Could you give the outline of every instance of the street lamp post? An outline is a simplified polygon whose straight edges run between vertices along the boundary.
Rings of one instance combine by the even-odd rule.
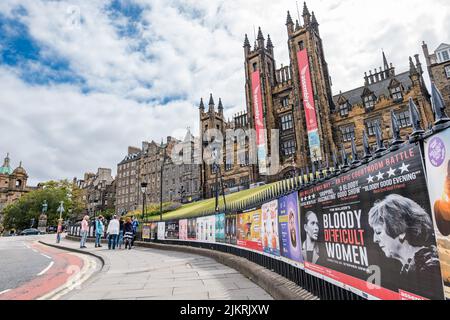
[[[146,182],[142,182],[141,185],[141,190],[143,195],[142,212],[142,222],[144,222],[145,212],[145,200],[148,183]]]
[[[164,165],[167,158],[167,149],[166,151],[167,146],[163,147],[163,145],[161,142],[161,147],[164,148],[164,152],[161,160],[162,160],[160,176],[160,221],[162,221],[162,216],[163,198],[163,175]]]

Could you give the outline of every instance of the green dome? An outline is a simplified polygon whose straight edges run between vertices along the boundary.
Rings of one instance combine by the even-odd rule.
[[[2,174],[11,175],[13,172],[11,168],[9,167],[2,166],[1,168],[0,166],[0,174]]]

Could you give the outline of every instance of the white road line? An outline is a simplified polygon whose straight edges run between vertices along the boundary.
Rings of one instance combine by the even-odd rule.
[[[5,290],[0,292],[0,296],[1,295],[10,291],[11,291],[11,289],[7,289]]]
[[[51,261],[49,265],[50,266],[48,266],[43,270],[39,273],[38,272],[37,276],[40,276],[44,274],[53,266],[54,262],[55,261]]]
[[[34,249],[31,250],[34,251],[36,253],[38,253],[38,251]]]
[[[51,260],[53,259],[49,256],[41,253],[41,255]]]

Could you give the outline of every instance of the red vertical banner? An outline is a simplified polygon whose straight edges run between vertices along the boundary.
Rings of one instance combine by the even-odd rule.
[[[257,150],[259,166],[259,170],[260,174],[266,173],[266,135],[264,123],[264,119],[262,103],[262,94],[260,76],[260,72],[257,70],[252,73],[251,77],[253,106],[254,116],[256,135]]]
[[[305,113],[309,144],[310,149],[311,157],[313,161],[321,159],[320,138],[318,132],[318,125],[312,85],[310,69],[307,51],[306,49],[297,52],[298,67],[299,71],[301,89],[302,93],[304,109]]]

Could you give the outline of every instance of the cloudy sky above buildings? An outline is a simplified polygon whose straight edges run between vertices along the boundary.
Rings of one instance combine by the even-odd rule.
[[[22,160],[33,184],[51,179],[81,177],[85,171],[94,172],[99,167],[111,167],[114,173],[130,145],[140,146],[142,140],[160,142],[162,137],[170,135],[181,138],[188,126],[194,133],[198,132],[198,103],[201,97],[207,99],[210,92],[223,100],[227,118],[245,108],[243,42],[245,32],[253,45],[255,28],[261,25],[265,38],[269,33],[274,44],[277,67],[288,64],[286,14],[289,9],[293,19],[297,18],[296,2],[292,0],[267,1],[259,0],[116,0],[112,1],[100,0],[59,1],[55,0],[1,0],[0,6],[0,157],[10,152],[14,168]],[[450,42],[450,14],[448,0],[402,0],[396,1],[312,0],[307,5],[317,16],[333,83],[333,94],[363,85],[364,72],[380,66],[382,48],[399,73],[408,69],[408,56],[419,53],[425,65],[420,43],[425,40],[432,51],[442,42]],[[299,0],[300,14],[304,4]]]

